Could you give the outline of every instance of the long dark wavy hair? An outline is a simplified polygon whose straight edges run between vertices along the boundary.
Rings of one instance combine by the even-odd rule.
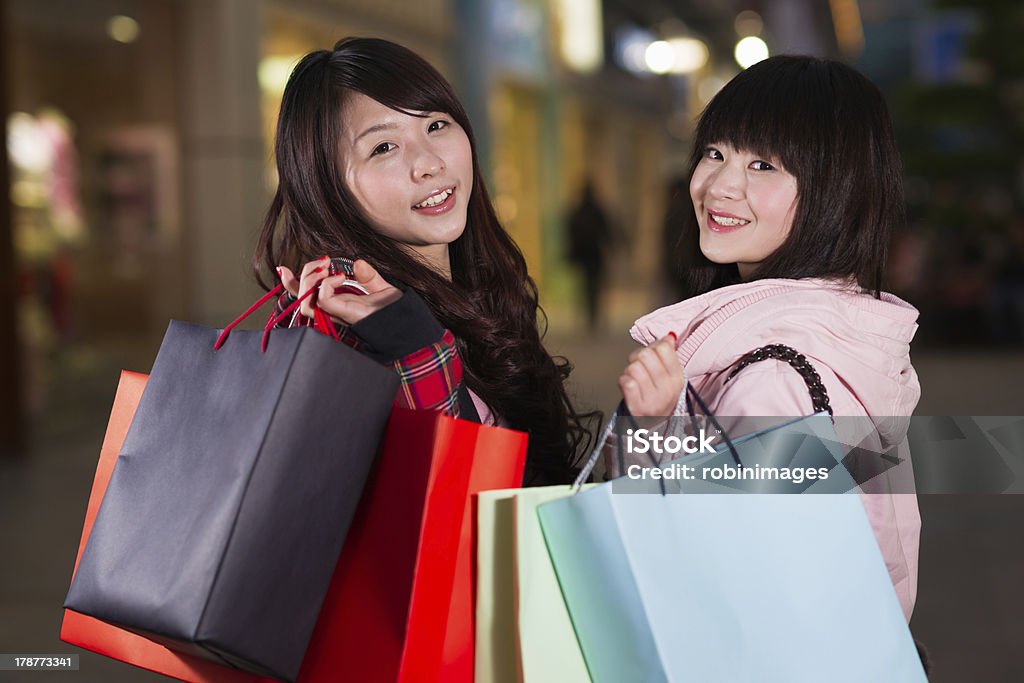
[[[364,258],[387,279],[404,283],[417,291],[440,322],[454,333],[463,362],[464,382],[510,427],[530,433],[525,484],[570,482],[580,453],[588,446],[591,437],[569,401],[564,384],[572,368],[564,358],[553,359],[543,348],[538,323],[538,293],[521,251],[502,227],[493,208],[478,163],[475,138],[466,112],[446,79],[423,58],[401,46],[381,39],[345,38],[331,49],[308,53],[295,68],[285,87],[277,129],[275,150],[279,184],[263,225],[253,261],[257,279],[264,288],[269,288],[265,277],[279,264],[295,269],[323,255]],[[451,281],[371,227],[345,186],[337,160],[342,133],[342,108],[351,93],[361,93],[394,110],[413,115],[436,111],[452,117],[467,133],[473,154],[473,188],[469,199],[466,229],[450,246]]]
[[[786,55],[765,59],[737,75],[713,98],[699,118],[689,169],[691,177],[707,146],[724,143],[780,163],[798,182],[797,208],[788,238],[756,268],[750,279],[773,278],[854,278],[861,288],[879,297],[890,235],[905,220],[901,163],[887,106],[879,89],[855,69],[837,61]],[[698,223],[690,201],[678,250],[685,267],[685,296],[692,296],[741,281],[735,264],[714,264],[700,252]]]

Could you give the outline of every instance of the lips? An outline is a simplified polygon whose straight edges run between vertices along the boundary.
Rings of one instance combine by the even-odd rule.
[[[454,193],[454,186],[439,188],[433,191],[426,197],[419,202],[413,205],[412,209],[427,209],[435,207],[443,203]]]
[[[707,225],[708,229],[714,232],[725,233],[738,230],[750,224],[751,221],[729,213],[719,211],[707,210]]]

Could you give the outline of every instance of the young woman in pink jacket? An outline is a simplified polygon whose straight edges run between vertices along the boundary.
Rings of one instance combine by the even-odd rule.
[[[751,67],[728,83],[702,113],[696,133],[689,189],[694,211],[688,218],[678,256],[686,265],[689,298],[639,318],[630,334],[646,348],[634,353],[618,384],[633,415],[672,415],[687,380],[725,427],[744,417],[809,415],[822,409],[825,395],[834,416],[862,418],[835,421],[841,440],[905,458],[902,481],[892,483],[888,492],[861,495],[904,613],[909,621],[916,596],[920,520],[905,439],[909,421],[921,392],[908,352],[919,312],[914,307],[880,289],[889,236],[902,220],[904,206],[900,162],[889,115],[880,91],[860,73],[841,63],[806,57],[778,56]]]

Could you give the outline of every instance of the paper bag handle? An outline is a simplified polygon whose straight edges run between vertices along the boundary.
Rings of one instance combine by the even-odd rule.
[[[253,304],[249,308],[223,329],[214,345],[214,351],[219,350],[226,340],[231,330],[270,300],[281,293],[284,288],[282,283],[280,283],[269,291]]]
[[[280,294],[284,288],[283,284],[279,283],[253,304],[249,308],[223,329],[214,345],[214,351],[219,350],[225,342],[231,330],[270,300]],[[297,298],[277,316],[271,316],[266,325],[261,343],[261,350],[265,352],[268,345],[270,331],[280,322],[291,315],[302,302],[316,292],[317,288],[313,287]],[[317,328],[321,331],[338,339],[337,333],[323,312],[316,308],[317,313],[324,316],[328,330]]]
[[[589,477],[595,467],[605,443],[614,431],[617,418],[624,417],[628,419],[634,429],[639,427],[623,399],[613,412],[594,449],[581,471],[573,483],[574,487],[579,490]],[[684,388],[683,394],[686,398],[687,411],[691,418],[695,418],[690,402],[691,396],[714,426],[721,434],[728,448],[737,467],[742,468],[743,464],[735,447],[725,430],[720,425],[703,400],[688,381]],[[624,470],[624,456],[622,452],[622,444],[618,443],[618,454],[620,471]],[[663,480],[659,480],[663,496],[666,492]],[[655,465],[659,463],[651,457]]]

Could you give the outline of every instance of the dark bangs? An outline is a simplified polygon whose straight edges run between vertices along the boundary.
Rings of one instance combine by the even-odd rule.
[[[468,116],[449,83],[432,65],[407,48],[388,41],[370,38],[346,38],[335,44],[331,59],[335,64],[332,85],[345,91],[361,93],[392,109],[411,115],[420,115],[424,112],[439,112],[451,115],[466,132],[475,151],[475,144]]]
[[[762,74],[755,66],[739,74],[719,92],[702,114],[697,127],[695,152],[698,156],[706,147],[715,143],[727,143],[738,150],[751,152],[770,161],[776,161],[800,180],[818,170],[818,160],[824,158],[834,115],[828,98],[812,94],[819,86],[818,79],[807,76],[812,64],[800,59],[784,68],[774,69]]]
[[[855,279],[863,289],[878,294],[890,234],[903,220],[903,199],[901,165],[886,104],[879,89],[855,69],[838,62],[807,57],[776,56],[756,64],[735,77],[711,101],[699,119],[690,166],[691,176],[706,147],[721,142],[779,164],[797,179],[798,203],[789,238],[757,268],[751,279],[825,277]],[[699,251],[696,219],[691,211],[686,228],[688,243],[683,258],[691,270],[689,295],[739,281],[735,265],[710,263]]]

